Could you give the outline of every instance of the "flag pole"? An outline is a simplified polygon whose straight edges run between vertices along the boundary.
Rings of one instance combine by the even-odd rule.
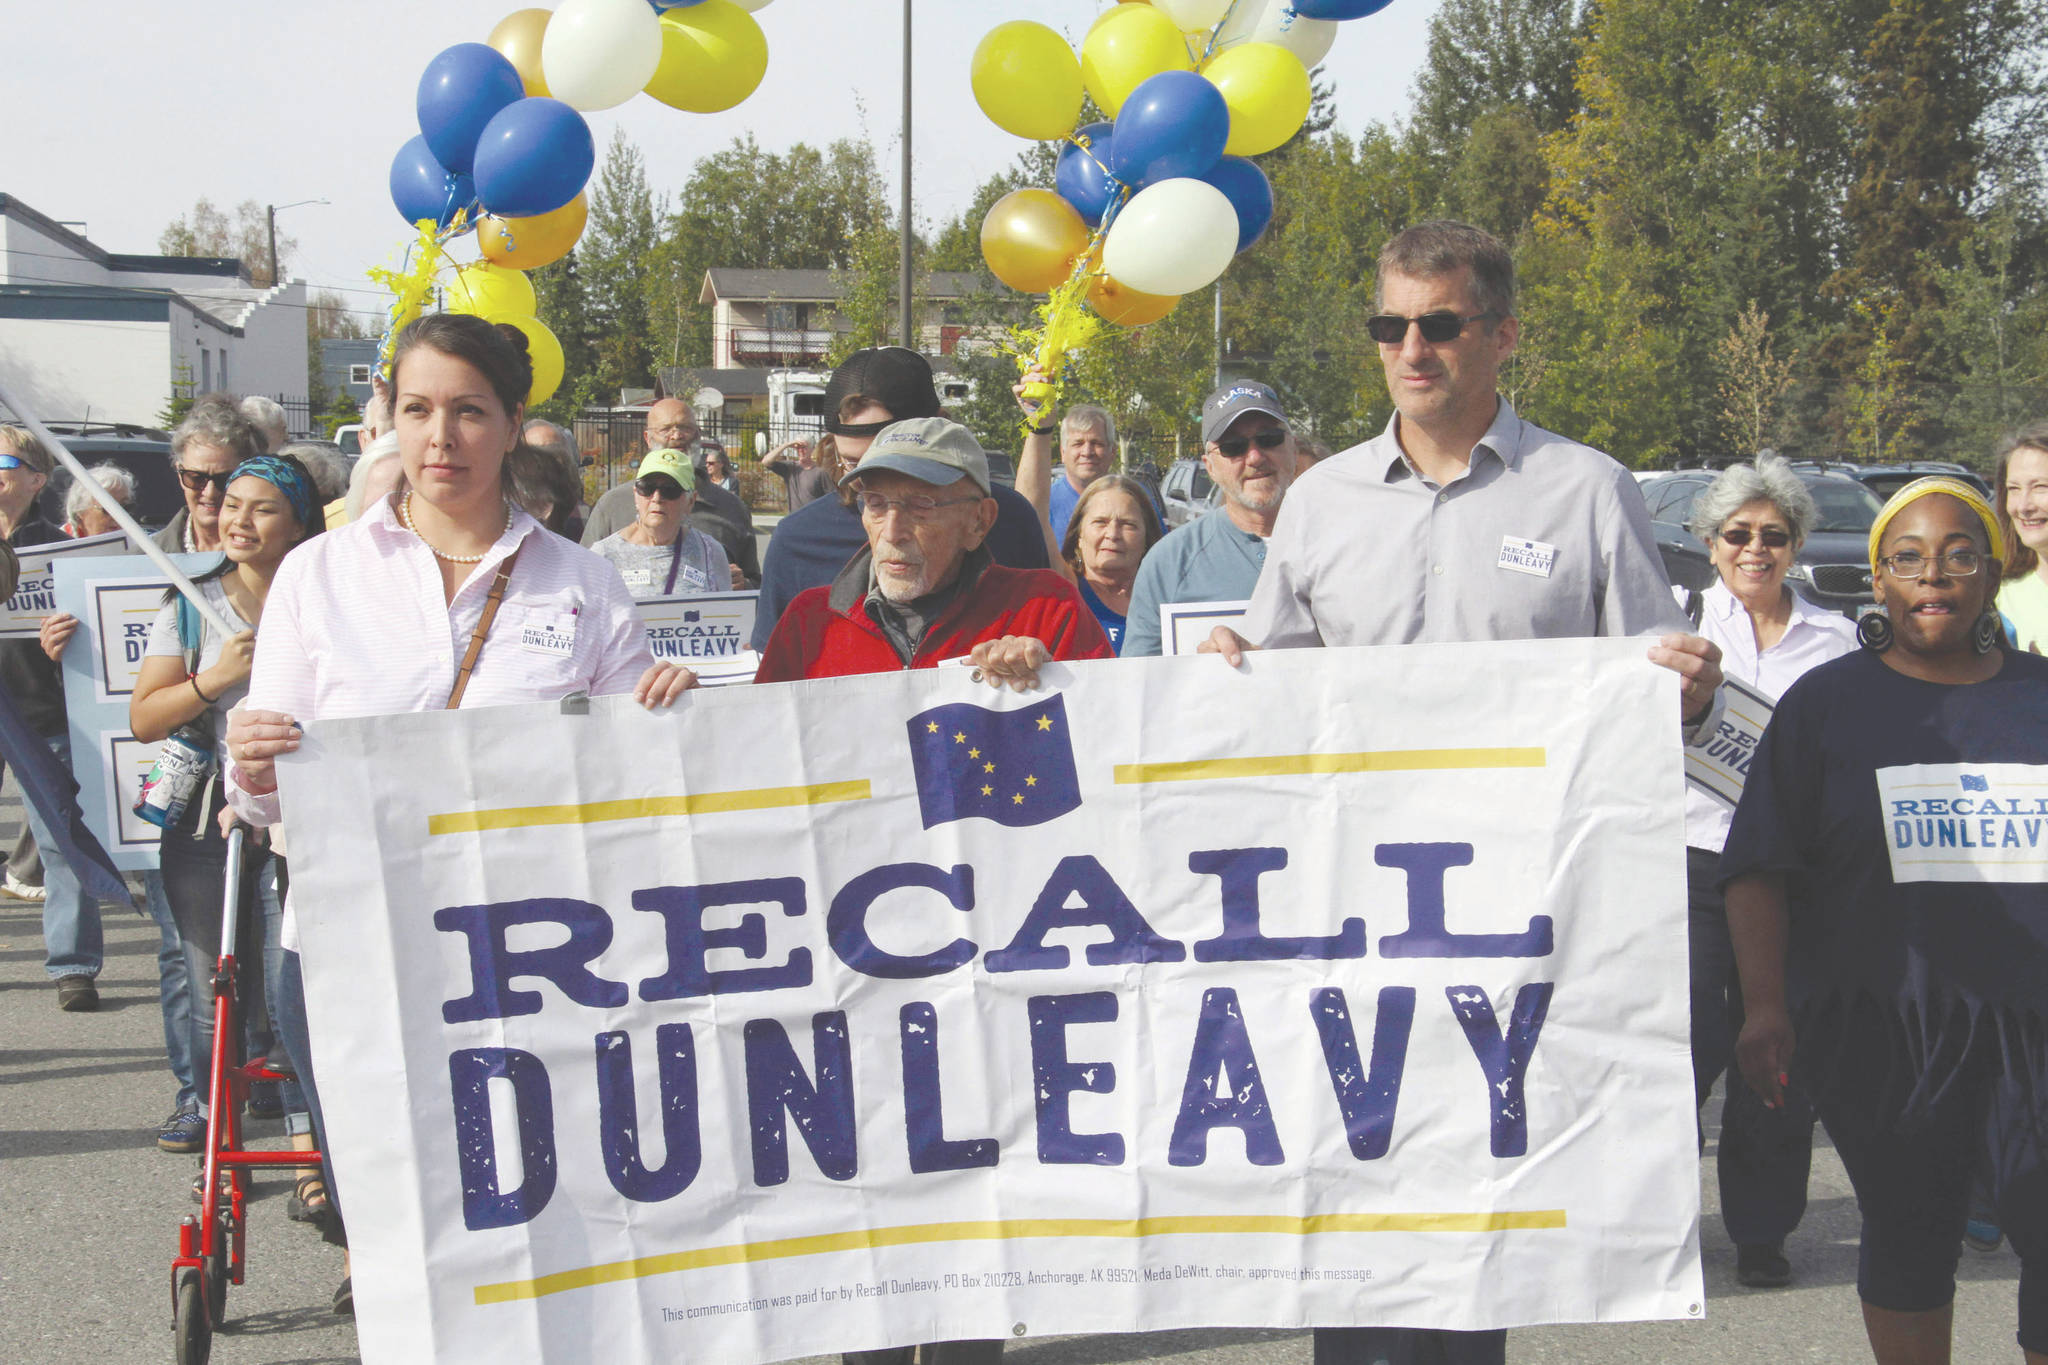
[[[208,601],[193,582],[151,538],[120,503],[46,425],[19,402],[4,378],[0,378],[0,404],[4,404],[55,456],[91,494],[144,555],[168,577],[174,587],[192,604],[204,620],[226,640],[238,632]]]

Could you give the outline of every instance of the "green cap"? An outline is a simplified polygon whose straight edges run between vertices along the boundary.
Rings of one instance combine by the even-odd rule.
[[[649,452],[643,459],[636,474],[636,479],[653,474],[662,474],[672,478],[687,492],[694,492],[696,477],[690,457],[682,451],[671,448],[661,448]]]

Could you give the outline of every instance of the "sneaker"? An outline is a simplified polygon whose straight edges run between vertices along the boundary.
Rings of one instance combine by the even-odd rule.
[[[2004,1241],[2002,1230],[1996,1223],[1986,1219],[1973,1217],[1966,1222],[1964,1243],[1972,1251],[1987,1255],[1997,1253]]]
[[[16,899],[33,902],[43,902],[46,898],[46,889],[38,885],[30,885],[18,879],[11,871],[7,871],[0,880],[0,888],[4,888],[6,894]]]
[[[84,975],[69,975],[56,979],[59,1009],[66,1012],[95,1012],[99,1006],[99,997],[92,978]]]
[[[1737,1261],[1736,1278],[1742,1286],[1754,1288],[1775,1288],[1790,1284],[1791,1268],[1783,1252],[1782,1243],[1768,1244],[1742,1244],[1737,1246]]]
[[[166,1153],[189,1154],[201,1151],[206,1137],[207,1121],[196,1109],[187,1107],[176,1111],[160,1125],[156,1144]]]

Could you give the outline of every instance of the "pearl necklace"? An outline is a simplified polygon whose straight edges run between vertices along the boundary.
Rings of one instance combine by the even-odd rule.
[[[423,543],[437,558],[451,563],[468,564],[480,563],[490,551],[470,555],[458,555],[445,552],[436,547],[419,532],[412,519],[410,511],[412,492],[408,489],[399,503],[399,518],[404,527]],[[505,522],[499,533],[500,537],[509,530],[513,519],[513,506],[509,498],[505,503]]]

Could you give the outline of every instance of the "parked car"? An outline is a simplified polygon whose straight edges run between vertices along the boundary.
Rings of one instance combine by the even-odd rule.
[[[1163,501],[1168,530],[1177,527],[1204,515],[1219,505],[1221,498],[1220,491],[1209,476],[1200,457],[1184,456],[1174,461],[1159,485],[1159,492]]]
[[[1853,618],[1873,601],[1871,573],[1867,558],[1869,532],[1883,501],[1859,480],[1831,468],[1804,466],[1794,468],[1814,498],[1820,513],[1785,580],[1806,600]],[[1641,485],[1669,580],[1677,586],[1695,590],[1710,585],[1716,578],[1706,547],[1687,527],[1695,501],[1719,475],[1719,470],[1697,469],[1669,473]]]
[[[1988,500],[1992,499],[1988,482],[1981,476],[1960,463],[1943,461],[1915,461],[1902,464],[1884,465],[1844,463],[1830,463],[1822,467],[1842,472],[1864,484],[1882,501],[1887,499],[1908,483],[1923,477],[1940,476],[1958,479],[1979,491]]]
[[[103,463],[119,464],[135,477],[138,499],[131,512],[146,529],[156,530],[167,524],[184,505],[184,497],[172,461],[168,436],[134,427],[129,435],[74,434],[65,424],[52,424],[52,430],[87,468]],[[67,468],[59,464],[37,501],[42,514],[55,525],[64,524],[64,503],[73,478]]]
[[[361,438],[363,428],[361,424],[345,424],[336,429],[334,442],[344,454],[352,458],[358,457],[363,453]]]

